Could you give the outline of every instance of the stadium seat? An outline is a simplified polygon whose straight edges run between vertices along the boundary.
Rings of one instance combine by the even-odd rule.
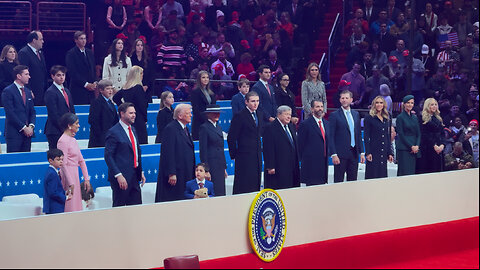
[[[142,188],[142,204],[151,204],[155,203],[155,199],[156,189],[157,183],[146,183]]]
[[[164,261],[164,268],[167,269],[200,269],[200,267],[198,255],[190,255],[188,256],[181,256],[166,258]]]
[[[16,203],[4,202],[0,202],[0,220],[4,220],[20,218],[38,216],[42,214],[42,207],[37,204],[33,203]]]
[[[43,199],[42,199],[36,194],[26,194],[22,195],[8,196],[3,197],[2,202],[8,203],[19,204],[33,204],[41,206],[43,205]]]

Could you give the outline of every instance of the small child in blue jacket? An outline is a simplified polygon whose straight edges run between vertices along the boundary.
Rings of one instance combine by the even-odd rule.
[[[63,159],[64,155],[62,151],[58,149],[52,149],[47,152],[47,156],[49,164],[50,164],[45,176],[44,185],[43,212],[47,214],[63,213],[64,211],[66,201],[71,199],[72,190],[65,192],[62,185],[61,179],[59,175],[59,170],[63,164]]]
[[[186,183],[186,189],[184,194],[186,199],[193,199],[210,197],[214,197],[214,187],[212,182],[205,179],[207,169],[207,165],[203,163],[198,163],[195,168],[195,173],[196,179],[191,180]]]

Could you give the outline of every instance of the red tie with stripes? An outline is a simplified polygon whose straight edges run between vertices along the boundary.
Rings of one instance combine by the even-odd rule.
[[[135,168],[139,167],[137,165],[137,150],[135,146],[135,141],[134,136],[130,125],[128,128],[129,132],[129,136],[132,144],[132,147],[134,155],[134,168]]]
[[[67,96],[67,94],[64,88],[61,89],[67,105],[70,109],[68,94]]]

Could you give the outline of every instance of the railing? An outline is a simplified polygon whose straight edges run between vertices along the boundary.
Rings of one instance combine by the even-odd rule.
[[[328,75],[330,74],[330,70],[332,66],[334,63],[334,61],[336,54],[340,48],[341,43],[343,34],[343,30],[341,22],[342,18],[342,14],[339,13],[338,12],[333,26],[329,36],[328,43],[328,66],[327,64]]]
[[[330,83],[329,73],[328,64],[328,59],[326,53],[323,53],[323,54],[319,63],[319,68],[322,80],[325,84],[327,87]]]
[[[39,2],[37,5],[37,29],[41,29],[44,32],[59,32],[61,33],[68,32],[72,33],[78,31],[85,31],[86,27],[86,4],[79,2]]]
[[[32,4],[28,1],[0,1],[0,31],[16,32],[31,31],[32,29]]]

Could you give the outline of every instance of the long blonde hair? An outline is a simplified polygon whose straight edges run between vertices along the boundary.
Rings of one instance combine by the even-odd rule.
[[[201,89],[202,85],[201,83],[201,79],[203,75],[207,75],[210,79],[209,75],[210,74],[206,71],[203,70],[198,73],[196,83],[196,87],[197,87]],[[214,95],[213,91],[210,88],[210,82],[209,82],[206,87],[206,89],[209,95]]]
[[[165,104],[165,102],[169,95],[172,95],[173,97],[173,93],[169,91],[163,91],[160,97],[161,102],[160,100],[160,110],[161,110],[167,107]]]
[[[142,79],[141,75],[143,72],[143,68],[142,68],[138,66],[133,66],[130,70],[127,76],[127,81],[124,86],[123,89],[129,89],[137,85],[141,85],[143,87]]]
[[[381,96],[377,96],[372,102],[370,112],[369,111],[370,116],[374,117],[377,115],[377,111],[375,105],[375,104],[378,99],[382,100],[383,106],[383,108],[381,114],[383,118],[388,120],[389,118],[389,113],[388,113],[386,100]]]
[[[15,51],[15,58],[13,62],[17,64],[19,64],[18,57],[18,53],[14,46],[12,45],[6,45],[3,49],[0,55],[0,61],[2,62],[6,60],[6,56],[9,50],[13,48]]]
[[[309,64],[307,68],[306,75],[306,79],[304,80],[308,81],[312,81],[313,79],[313,78],[310,74],[310,70],[312,67],[316,67],[320,70],[319,71],[317,79],[318,81],[322,81],[321,78],[320,68],[318,64],[314,62],[313,62]]]
[[[431,120],[432,116],[432,115],[429,108],[432,103],[439,103],[433,98],[429,98],[425,100],[423,108],[422,115],[423,124],[429,123],[428,122]],[[438,109],[437,110],[433,115],[443,124],[443,121],[440,115],[440,113]]]

